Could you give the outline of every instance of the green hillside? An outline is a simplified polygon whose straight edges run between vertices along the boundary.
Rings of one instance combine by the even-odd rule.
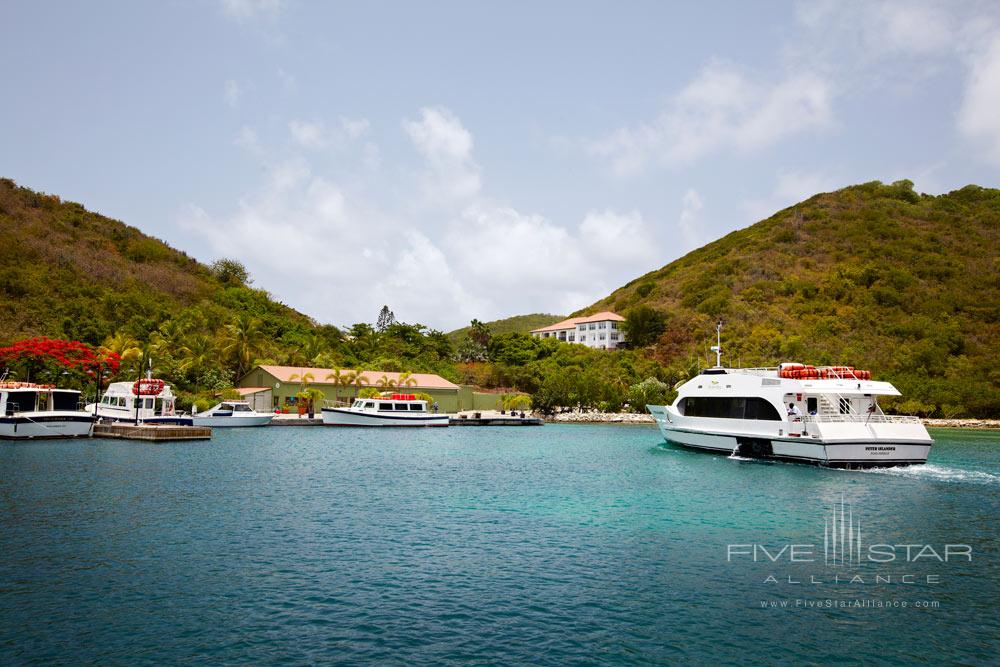
[[[356,367],[435,372],[457,377],[451,360],[452,350],[444,335],[421,326],[394,322],[382,332],[365,323],[354,325],[345,337],[336,327],[316,324],[310,318],[272,299],[265,291],[252,288],[245,270],[237,260],[223,260],[209,267],[130,226],[85,209],[82,205],[18,186],[8,178],[0,180],[0,347],[18,339],[42,336],[79,340],[94,346],[104,346],[124,356],[121,377],[133,377],[152,360],[154,373],[176,384],[186,401],[228,387],[257,362],[320,367]]]
[[[527,333],[534,329],[546,326],[562,320],[564,316],[537,313],[531,314],[514,316],[484,323],[491,333],[496,334],[517,332],[518,333]],[[470,327],[464,327],[447,333],[447,335],[452,344],[457,346],[470,332]]]
[[[581,313],[610,309],[623,313],[643,303],[666,315],[666,330],[648,353],[668,366],[679,367],[707,358],[717,320],[722,319],[726,364],[767,365],[794,360],[815,364],[844,363],[872,370],[877,378],[892,381],[905,395],[898,409],[942,416],[969,414],[994,417],[1000,414],[1000,370],[997,365],[1000,300],[998,232],[1000,228],[1000,190],[969,186],[941,196],[918,195],[907,180],[889,185],[872,182],[813,197],[752,226],[730,234],[627,284]]]

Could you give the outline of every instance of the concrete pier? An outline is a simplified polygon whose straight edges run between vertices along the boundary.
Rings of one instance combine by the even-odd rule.
[[[212,431],[211,427],[196,426],[161,425],[143,424],[136,425],[127,423],[113,423],[111,424],[95,424],[93,430],[93,437],[161,442],[193,440],[207,440],[212,438]]]

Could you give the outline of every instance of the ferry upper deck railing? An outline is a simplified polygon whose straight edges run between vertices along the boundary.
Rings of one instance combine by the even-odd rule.
[[[801,418],[804,423],[918,423],[922,423],[919,417],[912,416],[877,414],[851,414],[828,414],[806,415]]]

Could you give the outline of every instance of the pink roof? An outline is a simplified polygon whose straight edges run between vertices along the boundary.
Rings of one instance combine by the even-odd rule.
[[[261,392],[270,390],[270,387],[237,387],[236,389],[241,397]]]
[[[608,311],[604,311],[593,315],[571,318],[556,323],[548,326],[532,330],[531,333],[536,333],[572,329],[581,323],[585,323],[605,321],[625,321],[625,318],[615,313]]]
[[[293,367],[266,365],[258,366],[282,382],[301,382],[301,377],[306,374],[311,374],[310,384],[325,385],[335,385],[334,380],[327,377],[336,373],[336,369],[307,367]],[[458,385],[450,382],[436,374],[413,373],[408,376],[417,382],[413,385],[406,385],[400,389],[459,389]],[[402,373],[379,371],[360,371],[361,376],[368,382],[368,386],[377,387],[380,379],[384,376],[391,380],[398,381]],[[351,369],[340,369],[341,375],[356,372]]]

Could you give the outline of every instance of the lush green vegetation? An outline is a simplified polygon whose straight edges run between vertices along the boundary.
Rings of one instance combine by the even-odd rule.
[[[665,317],[665,330],[647,349],[648,355],[673,369],[709,362],[716,320],[723,320],[725,362],[735,365],[773,365],[784,360],[818,364],[843,363],[872,370],[876,378],[893,382],[905,395],[893,409],[930,416],[1000,416],[1000,368],[996,365],[1000,304],[997,249],[1000,226],[1000,190],[969,186],[938,197],[916,193],[908,180],[889,185],[873,182],[810,198],[750,227],[732,233],[622,287],[583,312],[588,313],[609,309],[627,314],[640,305],[658,310]]]
[[[815,197],[706,246],[628,284],[580,314],[611,310],[623,313],[635,349],[609,352],[532,338],[526,332],[562,319],[552,315],[530,315],[471,326],[446,335],[422,325],[397,322],[388,308],[372,312],[375,324],[359,323],[343,331],[313,321],[251,286],[251,278],[237,259],[222,260],[209,267],[120,222],[0,178],[0,345],[36,336],[76,339],[122,355],[121,378],[135,378],[152,359],[155,374],[175,384],[185,401],[206,400],[230,387],[255,363],[436,373],[452,380],[514,395],[527,392],[540,410],[576,405],[611,410],[670,400],[675,385],[715,360],[708,355],[717,319],[723,319],[725,359],[729,364],[766,365],[795,360],[816,364],[842,363],[872,370],[877,378],[894,382],[905,395],[895,409],[931,416],[1000,416],[1000,371],[995,366],[998,326],[997,234],[1000,227],[1000,191],[971,186],[938,197],[916,194],[909,183],[870,183]]]
[[[564,320],[564,316],[537,313],[535,314],[519,315],[480,324],[486,327],[493,333],[527,333],[534,329],[540,328]],[[458,347],[470,333],[474,325],[449,332],[447,335],[452,344]]]

